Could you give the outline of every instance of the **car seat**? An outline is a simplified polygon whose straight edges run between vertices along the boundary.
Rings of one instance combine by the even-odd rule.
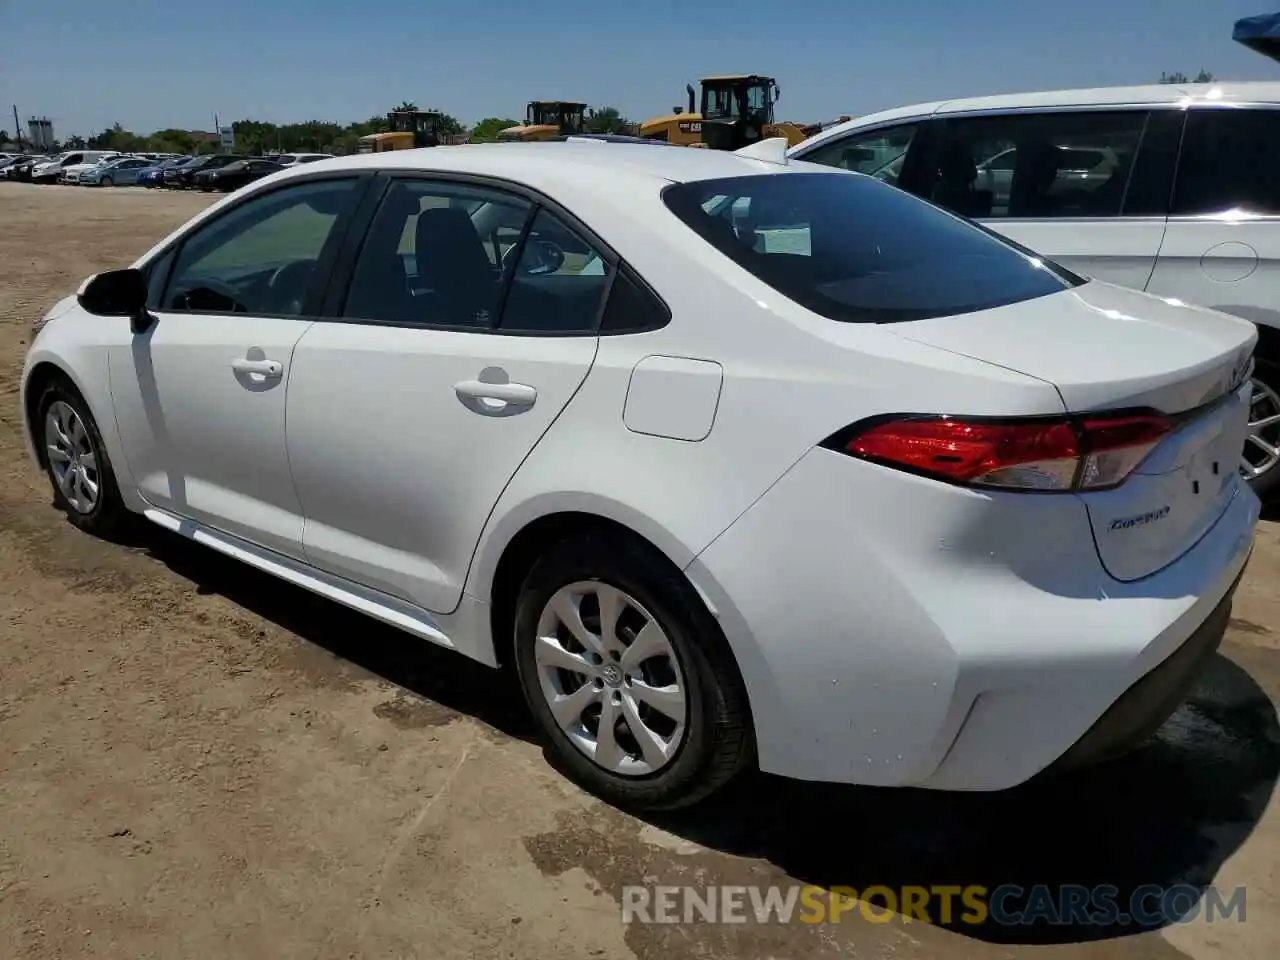
[[[468,326],[489,326],[496,321],[494,313],[500,288],[497,274],[486,252],[480,235],[466,210],[452,207],[437,207],[424,210],[418,216],[416,227],[416,256],[420,281],[428,289],[426,306],[435,322]]]

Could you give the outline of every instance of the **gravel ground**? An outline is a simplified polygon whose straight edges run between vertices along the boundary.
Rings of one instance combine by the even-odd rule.
[[[0,958],[538,958],[1018,958],[1280,957],[1280,813],[1272,796],[1280,760],[1275,700],[1280,690],[1280,527],[1264,522],[1226,644],[1196,692],[1151,745],[1119,766],[998,796],[957,797],[802,785],[758,777],[709,809],[646,821],[623,815],[568,785],[533,743],[515,691],[504,678],[157,531],[133,546],[110,545],[77,533],[51,507],[47,484],[26,459],[19,434],[18,379],[32,319],[95,270],[123,265],[209,202],[200,195],[0,184]],[[1245,922],[1190,922],[1146,930],[1115,924],[1020,927],[871,920],[855,910],[836,924],[623,924],[619,908],[625,884],[728,885],[1115,884],[1123,896],[1141,884],[1247,887]]]

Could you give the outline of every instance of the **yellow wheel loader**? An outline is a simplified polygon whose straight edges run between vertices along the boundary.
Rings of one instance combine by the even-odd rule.
[[[532,101],[527,104],[525,123],[502,130],[498,135],[498,141],[541,141],[557,139],[567,135],[584,134],[586,120],[591,116],[585,103],[570,101]]]
[[[704,77],[701,81],[701,101],[699,110],[693,85],[687,85],[688,103],[687,110],[675,106],[670,114],[649,119],[640,125],[639,134],[642,138],[664,140],[675,144],[733,151],[760,140],[783,137],[793,146],[823,129],[824,124],[802,124],[791,121],[775,122],[774,108],[781,91],[773,77],[736,74]]]

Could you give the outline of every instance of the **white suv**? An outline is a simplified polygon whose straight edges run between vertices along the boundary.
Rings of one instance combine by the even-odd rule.
[[[791,149],[790,156],[870,174],[978,221],[1076,272],[1243,317],[1259,327],[1254,402],[1242,469],[1260,496],[1275,491],[1280,481],[1280,236],[1280,82],[1140,86],[1036,93],[933,102],[884,111],[835,126]]]

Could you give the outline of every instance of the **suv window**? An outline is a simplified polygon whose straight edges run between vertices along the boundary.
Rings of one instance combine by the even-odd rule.
[[[1112,217],[1120,215],[1129,176],[1146,121],[1145,111],[1075,113],[1055,112],[942,120],[937,151],[921,185],[921,194],[963,216],[982,218]]]
[[[1280,110],[1195,109],[1189,112],[1176,180],[1172,213],[1183,215],[1219,213],[1237,209],[1256,214],[1280,215],[1280,180],[1277,176],[1277,160],[1280,156]]]
[[[316,267],[338,221],[351,210],[356,197],[356,178],[346,178],[295,185],[248,199],[206,225],[199,226],[183,242],[169,279],[160,310],[180,312],[244,313],[259,315],[301,316]]]
[[[532,207],[521,197],[481,188],[423,180],[399,180],[392,183],[381,202],[358,255],[342,314],[347,317],[372,321],[489,328],[495,324],[505,272],[515,267],[510,253],[519,241]]]
[[[897,184],[908,151],[919,128],[917,124],[906,124],[861,134],[855,134],[821,146],[803,156],[803,160],[871,175],[891,185]]]
[[[973,312],[1045,296],[1085,282],[1065,270],[1023,251],[985,229],[949,215],[904,192],[863,177],[851,177],[841,173],[792,173],[690,182],[667,187],[662,194],[669,209],[719,251],[787,297],[817,313],[837,321],[879,323],[905,321]]]

